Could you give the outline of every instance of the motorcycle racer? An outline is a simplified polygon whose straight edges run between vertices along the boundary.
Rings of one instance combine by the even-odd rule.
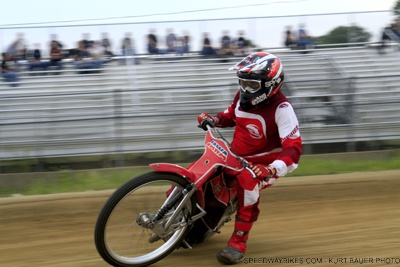
[[[281,91],[284,78],[283,66],[279,58],[272,54],[265,52],[256,52],[246,57],[230,69],[236,71],[240,89],[236,94],[231,105],[224,111],[212,116],[204,112],[198,116],[199,126],[205,129],[205,122],[211,122],[217,127],[235,127],[231,145],[236,153],[251,163],[251,168],[257,176],[254,180],[250,172],[244,171],[237,174],[227,169],[223,171],[228,175],[235,175],[237,180],[237,191],[238,203],[234,229],[226,248],[216,254],[218,261],[224,264],[234,264],[243,260],[247,249],[247,242],[252,225],[258,218],[260,211],[258,207],[259,203],[260,191],[270,186],[279,178],[293,171],[297,168],[302,151],[302,142],[297,117],[291,104]]]

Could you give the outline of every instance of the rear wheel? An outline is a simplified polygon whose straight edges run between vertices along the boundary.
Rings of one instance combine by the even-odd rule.
[[[195,198],[194,194],[184,207],[170,228],[174,230],[163,235],[159,235],[163,230],[166,223],[173,213],[175,208],[170,211],[159,221],[153,226],[149,226],[148,224],[163,205],[167,198],[167,194],[171,188],[175,188],[173,194],[179,192],[188,185],[188,182],[180,176],[169,173],[150,172],[139,176],[128,181],[114,192],[107,201],[99,214],[95,229],[95,243],[98,252],[105,261],[114,266],[134,267],[135,266],[146,266],[154,263],[165,257],[180,245],[190,229],[186,219],[195,211]]]

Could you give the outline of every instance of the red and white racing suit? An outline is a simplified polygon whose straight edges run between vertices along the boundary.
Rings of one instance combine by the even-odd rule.
[[[241,171],[239,175],[235,174],[238,181],[237,186],[238,205],[234,232],[228,244],[228,245],[236,248],[245,253],[246,248],[246,242],[248,238],[248,233],[252,226],[253,222],[257,220],[259,213],[259,194],[260,190],[270,186],[279,178],[291,172],[297,168],[302,149],[302,144],[297,117],[292,106],[286,97],[280,92],[271,98],[261,103],[249,111],[243,111],[239,104],[240,92],[238,92],[235,97],[232,104],[223,112],[217,114],[218,121],[215,126],[223,128],[228,127],[235,127],[232,143],[231,144],[236,153],[241,156],[253,164],[261,164],[266,166],[270,164],[276,169],[276,178],[270,178],[266,183],[252,177],[249,171]],[[229,170],[224,171],[229,175],[231,174]]]

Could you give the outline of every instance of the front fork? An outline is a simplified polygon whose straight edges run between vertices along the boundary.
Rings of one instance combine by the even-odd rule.
[[[170,234],[185,224],[191,225],[195,221],[199,219],[205,215],[206,211],[203,209],[196,203],[197,208],[201,211],[199,213],[193,216],[186,218],[186,222],[180,223],[178,224],[174,223],[181,212],[186,216],[183,210],[187,203],[196,191],[197,189],[194,183],[189,183],[183,190],[179,191],[179,189],[175,187],[162,206],[158,212],[151,218],[148,213],[140,213],[137,218],[136,221],[138,224],[146,228],[152,229],[154,231],[158,238],[152,239],[155,241],[161,238],[167,237]],[[160,226],[159,222],[163,220],[166,214],[173,209],[176,205],[176,207],[173,213],[162,227],[157,227]],[[170,229],[172,225],[174,225],[173,229]]]

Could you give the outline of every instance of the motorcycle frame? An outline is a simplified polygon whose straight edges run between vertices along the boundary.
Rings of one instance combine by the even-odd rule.
[[[194,185],[198,202],[201,208],[204,208],[205,201],[204,199],[203,184],[212,178],[218,168],[221,167],[230,169],[239,172],[243,171],[245,168],[248,169],[248,162],[234,153],[230,147],[230,145],[215,128],[210,127],[206,133],[204,144],[205,149],[203,155],[196,161],[186,168],[179,165],[168,163],[154,163],[149,165],[154,171],[174,173],[179,175]],[[215,133],[219,134],[221,138],[216,137]]]
[[[164,235],[171,231],[170,227],[173,226],[172,232],[182,225],[173,225],[173,223],[192,195],[196,192],[197,201],[196,206],[200,212],[186,219],[189,225],[206,215],[208,213],[204,210],[205,204],[205,198],[203,189],[203,185],[209,180],[213,178],[220,167],[227,168],[235,171],[240,172],[246,169],[250,171],[255,178],[255,175],[250,168],[247,161],[233,152],[228,141],[226,141],[218,130],[207,125],[208,129],[205,136],[204,145],[205,149],[201,157],[186,168],[179,165],[168,163],[154,163],[149,165],[154,171],[161,172],[173,173],[178,175],[189,182],[188,186],[178,193],[173,190],[158,213],[156,218],[162,218],[164,212],[177,203],[173,199],[178,195],[183,198],[175,209],[174,213],[168,220],[161,235]],[[223,223],[215,228],[214,231],[218,232],[219,228],[223,225]],[[184,240],[185,245],[190,248],[192,247]],[[220,137],[215,137],[216,133]],[[157,219],[152,222],[156,223]]]

